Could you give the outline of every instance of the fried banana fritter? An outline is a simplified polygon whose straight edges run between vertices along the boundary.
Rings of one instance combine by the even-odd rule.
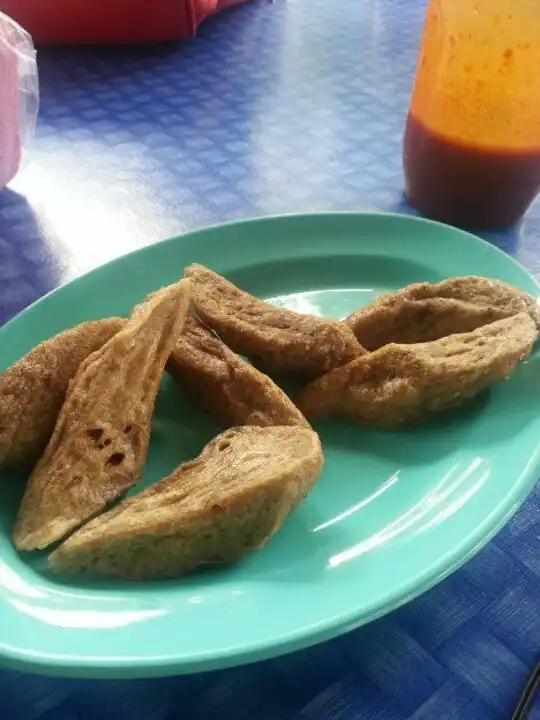
[[[122,329],[80,365],[70,386],[49,444],[29,479],[14,529],[14,542],[19,551],[43,548],[60,539],[102,510],[137,481],[147,453],[152,415],[159,383],[166,362],[180,335],[189,303],[189,281],[182,281],[155,293],[135,308]]]
[[[356,340],[352,331],[344,324],[334,320],[297,313],[291,310],[278,308],[269,303],[264,302],[241,290],[224,278],[203,266],[195,264],[186,269],[185,276],[193,281],[192,302],[197,314],[232,350],[246,356],[268,372],[305,378],[315,378],[363,354],[363,349]]]
[[[82,361],[101,347],[122,328],[124,320],[120,318],[108,318],[101,320],[85,322],[62,332],[40,344],[3,372],[0,376],[0,465],[11,468],[31,470],[42,454],[52,434],[70,382]]]
[[[527,313],[519,313],[512,317],[499,320],[469,333],[452,335],[432,342],[407,345],[389,344],[323,376],[305,387],[297,399],[297,405],[309,420],[336,415],[373,427],[390,428],[429,419],[435,413],[459,406],[470,398],[500,381],[506,379],[520,361],[529,354],[536,338],[537,330],[534,322]]]
[[[210,330],[202,325],[198,319],[190,315],[187,319],[180,339],[167,364],[167,369],[195,401],[223,427],[246,425],[301,425],[309,427],[307,421],[291,400],[272,380],[232,351]]]
[[[501,281],[472,276],[454,278],[433,284],[421,283],[410,285],[396,292],[381,296],[365,308],[360,309],[344,320],[345,324],[351,328],[359,342],[368,350],[376,350],[390,343],[408,344],[436,340],[452,334],[469,332],[490,323],[525,311],[540,329],[540,310],[535,300],[526,293]]]
[[[258,427],[250,426],[231,429],[213,439],[197,458],[182,465],[170,475],[83,527],[52,553],[49,560],[52,570],[95,573],[140,579],[177,577],[202,566],[236,562],[263,545],[311,490],[323,465],[323,456],[318,435],[306,427]]]

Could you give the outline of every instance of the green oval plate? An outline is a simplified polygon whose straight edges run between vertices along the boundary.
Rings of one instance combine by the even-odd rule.
[[[83,676],[144,676],[190,672],[259,660],[331,638],[378,617],[428,589],[466,561],[503,526],[534,485],[540,466],[540,366],[534,354],[509,380],[472,405],[422,429],[382,433],[332,421],[319,426],[326,456],[326,466],[312,494],[263,549],[238,566],[173,581],[135,584],[56,577],[47,572],[44,556],[17,554],[9,540],[21,492],[20,479],[1,476],[0,545],[0,658],[7,664],[42,672]],[[340,318],[382,293],[415,281],[434,281],[454,275],[480,274],[505,280],[538,296],[539,288],[523,268],[489,244],[452,228],[408,217],[359,214],[321,214],[263,219],[213,227],[148,247],[97,269],[43,298],[0,330],[0,364],[5,368],[40,341],[83,320],[124,313],[152,289],[175,281],[191,261],[206,264],[257,295],[301,311]],[[158,398],[144,483],[151,483],[196,454],[218,429],[183,397],[171,380],[165,377]]]

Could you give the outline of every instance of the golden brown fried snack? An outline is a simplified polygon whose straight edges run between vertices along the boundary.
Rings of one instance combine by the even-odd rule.
[[[68,388],[69,382],[84,359],[104,345],[123,326],[124,320],[120,318],[110,318],[101,320],[86,322],[64,331],[40,344],[0,374],[0,465],[12,468],[31,469],[42,454],[51,436]]]
[[[70,386],[51,439],[43,455],[30,477],[14,529],[14,543],[19,550],[43,548],[60,539],[100,511],[138,481],[147,452],[151,419],[158,387],[165,364],[180,335],[189,303],[189,282],[183,281],[155,293],[135,308],[125,326],[99,350],[88,357],[80,366]]]
[[[193,281],[192,302],[200,318],[215,331],[231,349],[250,358],[259,366],[270,372],[309,378],[317,377],[331,369],[337,367],[362,354],[363,350],[347,327],[338,321],[297,313],[291,310],[279,308],[262,301],[243,291],[219,275],[203,266],[195,264],[186,269],[185,276]]]
[[[434,413],[455,407],[499,381],[506,379],[516,366],[531,350],[537,333],[535,324],[528,314],[520,313],[512,317],[500,320],[469,333],[454,335],[435,341],[410,345],[389,344],[380,349],[331,372],[308,385],[297,398],[297,404],[308,418],[324,418],[335,414],[374,427],[389,428],[427,419]]]
[[[285,393],[269,378],[233,352],[213,333],[192,316],[188,316],[180,339],[167,364],[167,369],[182,386],[184,390],[224,427],[247,425],[302,425],[309,428],[308,422]]]
[[[475,276],[463,276],[433,284],[421,283],[410,285],[396,292],[381,296],[368,306],[357,311],[343,320],[353,331],[359,342],[368,350],[375,350],[391,342],[406,344],[436,340],[452,334],[472,331],[483,325],[526,311],[540,329],[540,310],[534,299],[526,293],[503,282]]]
[[[170,475],[80,529],[51,554],[49,561],[53,570],[75,572],[87,571],[138,579],[176,577],[202,566],[235,562],[262,546],[310,491],[323,465],[323,458],[319,438],[311,429],[296,426],[263,428],[250,426],[231,429],[211,441],[196,459],[182,465]]]

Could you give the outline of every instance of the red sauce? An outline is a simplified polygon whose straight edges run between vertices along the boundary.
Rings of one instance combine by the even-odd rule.
[[[413,115],[409,114],[405,132],[403,157],[405,176],[405,193],[410,202],[425,216],[451,224],[469,228],[488,229],[505,228],[519,221],[540,190],[540,148],[520,151],[506,151],[456,143],[435,134],[422,125]]]

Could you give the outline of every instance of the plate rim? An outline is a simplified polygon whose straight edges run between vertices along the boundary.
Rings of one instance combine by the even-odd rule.
[[[486,248],[508,261],[517,269],[526,274],[540,293],[540,282],[515,258],[498,247],[472,232],[446,224],[442,222],[418,216],[395,212],[372,211],[366,212],[347,210],[342,211],[323,210],[314,212],[273,214],[267,215],[248,217],[209,224],[175,235],[161,238],[113,258],[71,278],[67,281],[53,288],[26,306],[0,326],[0,336],[8,328],[19,319],[21,315],[39,305],[52,296],[84,278],[123,261],[127,258],[147,253],[157,246],[177,243],[184,239],[224,228],[229,228],[254,224],[262,222],[280,222],[286,220],[299,220],[319,217],[332,218],[392,218],[413,224],[426,225],[454,232]]]
[[[191,656],[181,653],[153,658],[133,655],[129,658],[82,656],[75,651],[69,654],[35,653],[0,642],[0,665],[42,673],[75,677],[118,677],[129,678],[171,675],[224,668],[266,659],[305,648],[325,641],[368,623],[426,592],[464,564],[491,540],[514,514],[534,487],[538,477],[537,463],[530,461],[516,481],[504,502],[500,502],[465,538],[442,555],[436,565],[430,565],[411,580],[392,589],[392,600],[376,611],[368,605],[352,604],[348,612],[329,617],[312,628],[303,627],[272,642],[254,642],[249,645],[216,651],[200,652]],[[146,245],[114,258],[88,271],[49,291],[0,327],[0,337],[19,321],[24,314],[85,277],[100,273],[104,268],[123,263],[127,257],[152,253],[153,248],[163,244],[174,244],[195,238],[202,234],[240,226],[324,217],[337,220],[344,217],[361,222],[391,218],[411,224],[428,225],[458,234],[500,256],[528,279],[540,294],[540,284],[532,274],[513,257],[491,243],[469,232],[438,222],[400,213],[339,211],[325,211],[309,213],[291,213],[239,219],[205,226]],[[360,238],[357,253],[362,254]],[[462,552],[464,544],[469,548],[467,553]],[[535,454],[540,451],[540,442]]]

